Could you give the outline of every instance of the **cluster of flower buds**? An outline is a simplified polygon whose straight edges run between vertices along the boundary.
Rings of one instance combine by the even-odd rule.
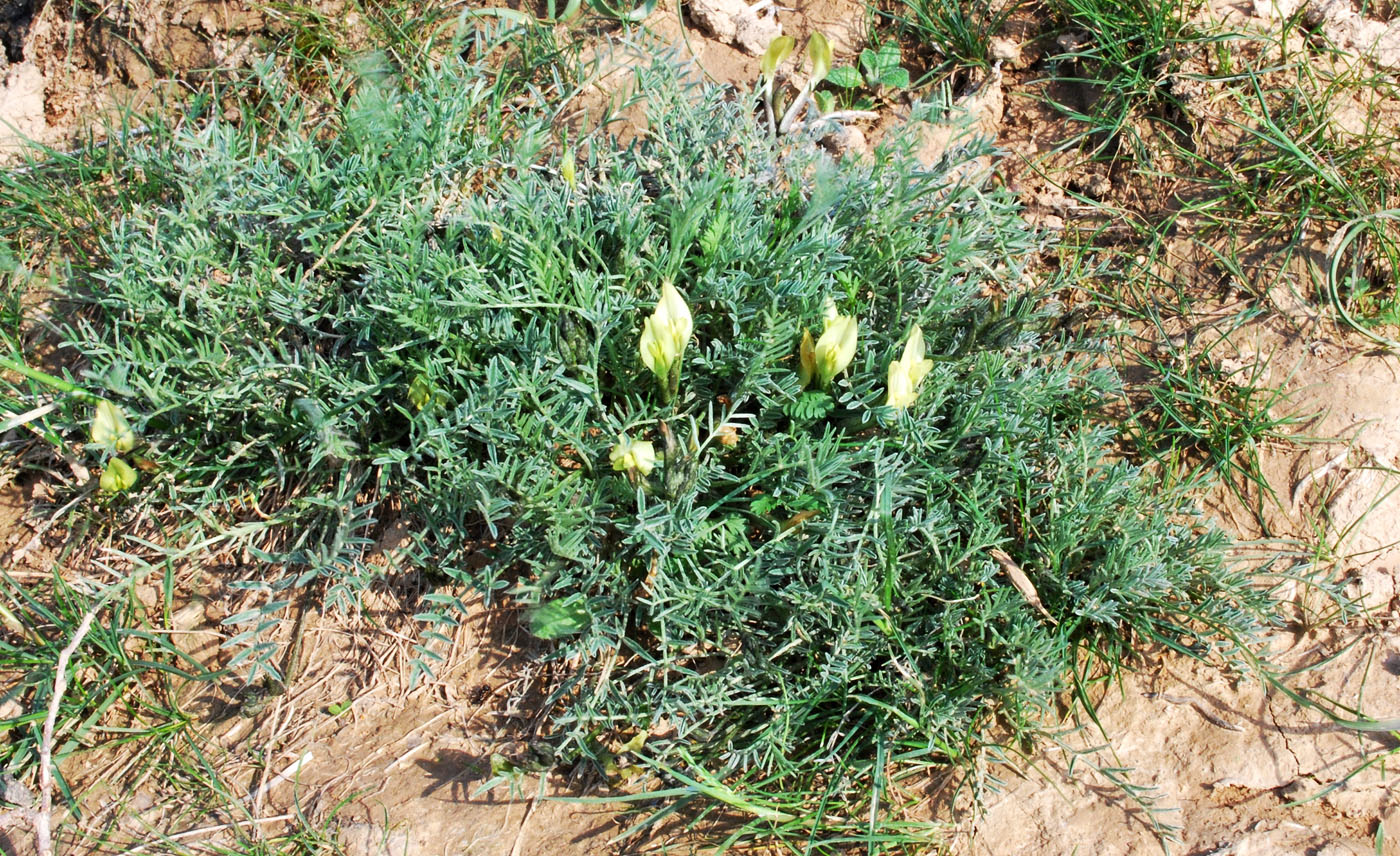
[[[799,379],[804,389],[815,381],[820,389],[827,389],[837,375],[845,371],[855,356],[858,340],[858,323],[856,317],[839,314],[833,301],[827,300],[825,312],[825,325],[822,335],[814,341],[809,330],[804,330],[799,347]],[[913,325],[907,338],[902,356],[889,364],[887,384],[887,405],[896,409],[906,409],[917,401],[919,385],[933,366],[933,360],[926,359],[922,331],[918,325]]]
[[[693,332],[693,317],[684,296],[669,282],[664,282],[654,312],[645,320],[639,343],[640,360],[657,378],[663,401],[670,402],[678,392],[682,359]],[[823,332],[815,340],[810,331],[804,329],[799,348],[799,378],[803,389],[815,384],[819,390],[828,390],[835,378],[849,367],[856,354],[859,337],[858,318],[841,314],[829,297],[825,303]],[[920,384],[933,367],[933,361],[926,358],[922,329],[915,324],[907,336],[902,355],[889,364],[887,380],[887,406],[902,411],[917,402]],[[650,442],[621,435],[609,454],[614,470],[646,476],[655,468],[657,456]]]
[[[106,399],[97,401],[91,428],[91,445],[113,455],[99,477],[99,486],[105,493],[118,493],[128,490],[136,484],[138,476],[135,470],[119,456],[130,452],[136,447],[138,440],[136,433],[120,409]]]

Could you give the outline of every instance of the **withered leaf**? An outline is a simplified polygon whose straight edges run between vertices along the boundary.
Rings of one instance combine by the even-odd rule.
[[[1008,554],[1001,549],[993,548],[990,552],[991,557],[995,560],[1008,577],[1013,585],[1024,598],[1053,624],[1058,624],[1054,618],[1044,606],[1036,589],[1030,579]]]

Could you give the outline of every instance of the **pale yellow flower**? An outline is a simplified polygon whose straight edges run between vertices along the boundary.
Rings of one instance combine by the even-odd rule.
[[[617,443],[612,449],[609,456],[613,469],[619,471],[636,471],[645,476],[651,473],[656,463],[656,454],[650,441],[637,441],[626,435],[620,435]]]
[[[815,367],[821,387],[828,387],[834,378],[848,367],[855,355],[858,336],[858,324],[856,318],[835,313],[833,304],[829,303],[825,328],[814,348]]]
[[[664,387],[668,386],[673,369],[680,361],[694,329],[690,310],[682,295],[667,281],[662,287],[662,294],[653,314],[646,319],[639,344],[640,355],[643,363],[653,372]]]
[[[108,493],[116,493],[128,490],[136,484],[138,476],[135,470],[120,458],[112,458],[102,472],[99,479],[99,486],[102,491]]]
[[[921,328],[916,324],[910,331],[901,357],[889,364],[888,375],[887,404],[895,409],[906,409],[918,400],[918,388],[924,378],[933,367],[933,361],[925,358],[925,349]]]
[[[115,405],[104,399],[97,402],[95,406],[95,413],[91,427],[91,440],[93,444],[120,453],[130,452],[136,445],[137,437],[121,410]]]

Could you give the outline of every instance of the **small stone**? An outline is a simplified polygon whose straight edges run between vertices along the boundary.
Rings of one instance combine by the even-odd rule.
[[[1380,818],[1380,823],[1384,830],[1384,835],[1387,840],[1400,840],[1400,804],[1390,806],[1384,810]]]
[[[782,26],[774,14],[756,14],[746,8],[735,20],[736,30],[733,43],[748,54],[755,56],[763,55],[772,41],[782,35]]]
[[[993,61],[1002,63],[1011,67],[1018,67],[1022,62],[1022,54],[1021,45],[1013,40],[1001,37],[992,37],[989,41],[989,56]]]
[[[1253,0],[1253,12],[1255,16],[1266,20],[1287,19],[1295,13],[1304,0]]]
[[[195,597],[173,613],[171,617],[171,624],[173,629],[188,631],[201,625],[205,622],[206,598]]]
[[[36,803],[33,793],[24,785],[7,773],[0,773],[0,797],[8,804],[25,808],[31,807]]]
[[[700,27],[718,40],[727,44],[732,42],[737,31],[736,18],[746,7],[742,0],[693,0],[689,5],[690,15]]]

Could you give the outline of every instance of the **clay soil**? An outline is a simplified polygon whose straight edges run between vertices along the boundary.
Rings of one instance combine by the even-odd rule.
[[[608,805],[553,799],[610,793],[598,782],[524,774],[512,785],[483,789],[505,759],[526,766],[539,712],[530,706],[550,677],[531,662],[531,642],[508,615],[478,607],[440,650],[444,664],[428,684],[409,686],[418,580],[396,571],[395,550],[412,522],[389,521],[376,552],[387,573],[357,614],[305,616],[306,655],[290,691],[256,707],[240,685],[209,686],[187,701],[223,777],[245,789],[253,817],[278,819],[297,811],[318,818],[337,806],[335,828],[348,854],[556,854],[689,852],[685,830],[665,827],[617,843],[627,821]],[[1097,717],[1067,714],[1056,743],[1013,764],[988,765],[934,821],[950,824],[949,847],[966,854],[1160,853],[1163,824],[1178,828],[1171,852],[1196,855],[1400,853],[1400,802],[1383,759],[1397,746],[1390,733],[1349,731],[1258,680],[1150,650],[1117,682],[1096,687]],[[1254,547],[1242,548],[1254,561],[1293,561],[1283,544],[1330,543],[1329,564],[1371,611],[1347,622],[1313,626],[1307,590],[1299,589],[1299,621],[1265,640],[1273,663],[1291,672],[1289,687],[1383,719],[1400,715],[1400,652],[1396,608],[1400,590],[1400,361],[1334,324],[1306,276],[1296,268],[1262,262],[1240,281],[1200,247],[1185,241],[1152,263],[1192,295],[1191,307],[1163,332],[1184,354],[1286,391],[1273,416],[1297,416],[1296,433],[1258,446],[1262,476],[1278,502],[1252,503],[1223,490],[1204,498],[1219,523]],[[286,23],[276,12],[241,0],[144,0],[78,13],[65,3],[0,0],[0,156],[13,160],[21,137],[65,149],[116,109],[156,110],[170,93],[257,57]],[[1036,18],[1020,15],[1002,35],[1026,49],[992,78],[956,80],[978,125],[1007,151],[993,177],[1020,193],[1032,222],[1067,236],[1102,225],[1108,208],[1150,217],[1173,206],[1174,187],[1055,149],[1077,129],[1044,103]],[[85,792],[82,819],[69,819],[62,852],[84,852],[83,835],[106,830],[138,847],[154,828],[209,844],[228,839],[217,818],[190,819],[157,781],[109,779],[121,752],[82,754],[65,774]],[[65,533],[41,528],[45,477],[0,471],[0,545],[12,575],[42,579]],[[221,664],[222,619],[240,609],[238,594],[223,587],[218,558],[181,573],[175,628],[182,647],[213,669]],[[645,23],[655,34],[679,44],[717,81],[747,88],[758,76],[758,59],[664,7]],[[811,0],[777,12],[785,32],[799,39],[820,28],[847,63],[864,44],[866,13],[851,0]],[[1213,21],[1265,34],[1279,23],[1275,4],[1254,2],[1204,10]],[[1224,106],[1209,88],[1200,93],[1200,133],[1223,153],[1239,142]],[[891,101],[864,131],[874,140],[905,106]],[[1222,342],[1225,323],[1250,307],[1267,309]],[[317,11],[354,29],[354,12],[326,5]],[[28,852],[25,830],[11,827],[7,852]],[[1357,57],[1387,73],[1385,56]],[[1123,781],[1143,790],[1131,800]]]

